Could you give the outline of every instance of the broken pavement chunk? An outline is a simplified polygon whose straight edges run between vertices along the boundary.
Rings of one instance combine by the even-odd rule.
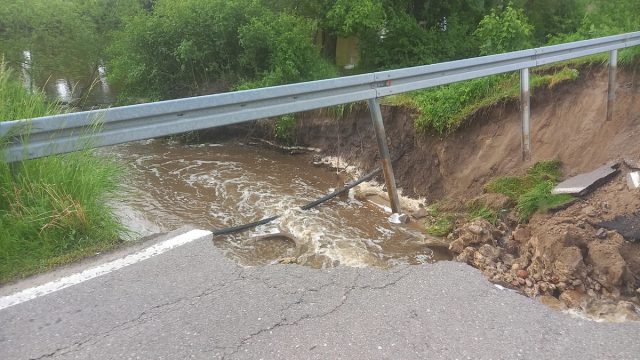
[[[637,172],[632,172],[628,174],[627,179],[627,183],[629,188],[633,190],[636,189],[640,188],[640,171],[635,171]]]
[[[625,157],[623,160],[624,164],[628,167],[634,170],[640,170],[640,160],[637,160],[631,157]]]
[[[616,231],[621,235],[628,241],[640,241],[640,211],[636,213],[618,216],[613,219],[608,221],[604,221],[600,223],[596,224],[596,226],[610,230]]]
[[[606,165],[588,173],[578,175],[562,182],[555,187],[552,191],[553,194],[566,194],[584,196],[605,183],[619,172],[619,164],[617,163],[612,165]]]

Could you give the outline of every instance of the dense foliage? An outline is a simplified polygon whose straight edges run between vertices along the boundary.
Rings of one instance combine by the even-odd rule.
[[[187,95],[295,82],[337,76],[343,69],[335,68],[337,38],[357,38],[359,59],[355,72],[370,71],[420,65],[543,45],[547,43],[589,38],[639,29],[640,2],[633,0],[608,1],[602,0],[346,0],[28,0],[18,3],[11,0],[0,0],[0,44],[7,62],[14,67],[23,61],[25,49],[31,52],[31,71],[40,77],[48,76],[63,64],[73,63],[82,71],[93,69],[100,62],[107,61],[111,80],[123,90],[125,101],[173,98]]]

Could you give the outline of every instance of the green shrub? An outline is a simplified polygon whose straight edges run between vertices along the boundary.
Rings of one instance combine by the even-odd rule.
[[[291,115],[287,115],[277,118],[274,128],[274,132],[277,139],[285,143],[292,143],[294,139],[296,126],[296,120],[295,116]]]
[[[488,55],[502,53],[529,48],[533,42],[533,27],[529,22],[522,9],[515,9],[509,5],[502,10],[492,9],[491,13],[485,16],[474,33],[480,44],[480,55]]]

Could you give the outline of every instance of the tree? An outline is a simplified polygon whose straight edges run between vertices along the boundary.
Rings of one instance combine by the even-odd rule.
[[[490,14],[486,15],[480,23],[474,34],[480,44],[480,55],[487,55],[501,53],[528,48],[532,45],[532,35],[533,27],[529,22],[522,9],[515,9],[510,4],[502,10],[498,9],[493,9]]]

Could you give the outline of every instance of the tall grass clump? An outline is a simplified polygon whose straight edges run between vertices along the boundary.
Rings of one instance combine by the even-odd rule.
[[[533,165],[524,176],[516,177],[503,177],[495,179],[487,184],[484,189],[488,192],[504,194],[515,202],[519,220],[525,222],[535,213],[541,211],[546,211],[555,207],[567,204],[575,199],[569,195],[555,195],[550,192],[558,182],[561,176],[560,167],[560,162],[557,160],[539,162]]]
[[[455,131],[472,115],[479,110],[507,101],[520,99],[520,83],[519,74],[515,73],[510,74],[496,75],[438,87],[431,89],[422,90],[396,96],[389,100],[391,104],[407,106],[416,110],[418,115],[415,121],[415,126],[418,131],[431,132],[437,135],[446,135]],[[552,87],[563,81],[574,80],[578,77],[578,71],[567,67],[558,69],[552,68],[541,74],[532,73],[530,85],[532,89],[543,87]]]
[[[4,161],[0,162],[0,283],[46,270],[59,265],[112,248],[118,244],[122,227],[107,202],[116,195],[122,168],[113,161],[104,157],[99,157],[89,150],[69,154],[25,161],[10,165]],[[26,92],[19,82],[12,78],[10,72],[0,65],[0,121],[29,118],[54,114],[61,111],[58,105],[47,102],[43,94]]]

